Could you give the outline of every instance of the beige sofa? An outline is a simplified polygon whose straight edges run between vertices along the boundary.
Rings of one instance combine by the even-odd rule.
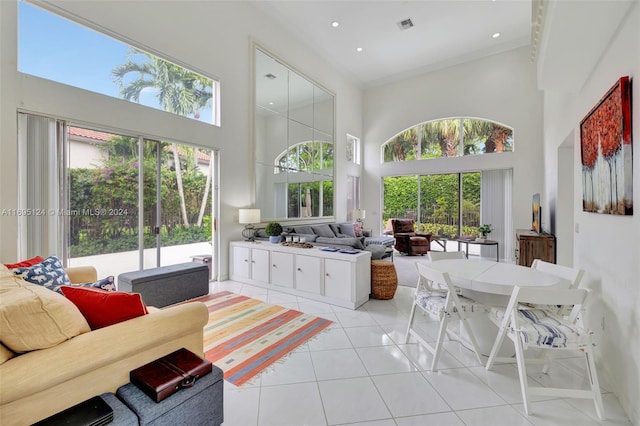
[[[192,302],[159,310],[151,308],[149,314],[93,331],[87,328],[81,334],[47,348],[34,350],[19,354],[10,351],[6,345],[0,345],[0,424],[4,426],[30,424],[94,396],[107,392],[115,392],[118,387],[129,382],[129,371],[172,351],[184,347],[198,354],[203,355],[203,328],[208,319],[208,310],[202,302]],[[6,327],[7,316],[15,313],[8,304],[12,299],[9,293],[19,286],[35,293],[44,290],[56,294],[44,288],[39,289],[15,277],[4,266],[0,264],[0,318],[3,322],[0,327]],[[94,268],[68,269],[72,283],[97,281]],[[65,303],[69,301],[56,299],[57,303]],[[4,335],[11,330],[5,329],[0,331]]]

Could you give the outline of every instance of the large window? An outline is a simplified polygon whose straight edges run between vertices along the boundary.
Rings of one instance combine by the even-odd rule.
[[[462,235],[475,235],[480,224],[480,192],[481,172],[476,172],[458,174],[460,173],[413,176],[392,176],[383,178],[384,193],[383,206],[383,219],[385,223],[391,218],[409,218],[414,220],[419,231],[447,237],[454,237]]]
[[[422,123],[406,130],[393,137],[382,146],[382,162],[392,162],[473,155],[508,152],[513,151],[513,130],[496,122],[471,118],[453,118]]]
[[[36,209],[44,213],[37,217],[20,218],[20,249],[26,257],[41,253],[57,254],[69,266],[91,265],[96,267],[100,276],[117,275],[124,272],[191,261],[191,256],[212,253],[212,248],[217,196],[215,192],[216,151],[183,144],[146,139],[142,137],[73,126],[61,120],[20,113],[18,117],[19,129],[19,163],[20,183],[19,206],[25,209]]]
[[[147,106],[219,126],[219,82],[126,44],[100,33],[21,1],[19,5],[18,71],[113,97],[124,99]]]
[[[442,237],[438,243],[432,243],[432,249],[441,250],[446,246],[448,251],[460,249],[452,239],[460,236],[473,237],[479,236],[478,227],[483,224],[492,224],[494,230],[490,235],[490,239],[499,241],[499,257],[510,259],[512,254],[511,190],[512,186],[512,170],[506,169],[477,172],[423,175],[391,176],[383,177],[383,227],[386,232],[391,232],[390,218],[408,218],[414,220],[416,230]],[[487,255],[478,245],[473,254]]]

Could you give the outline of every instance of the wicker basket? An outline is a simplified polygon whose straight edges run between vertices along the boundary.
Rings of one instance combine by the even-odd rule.
[[[394,297],[398,284],[398,280],[395,265],[390,262],[382,260],[371,260],[371,290],[374,298],[384,300],[392,299]]]

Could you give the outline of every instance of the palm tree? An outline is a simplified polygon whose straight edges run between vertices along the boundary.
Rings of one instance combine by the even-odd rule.
[[[181,67],[163,60],[152,55],[133,49],[126,63],[116,67],[112,72],[115,82],[120,86],[120,94],[124,99],[139,102],[141,93],[146,89],[155,89],[157,99],[166,111],[185,116],[193,115],[194,118],[199,118],[201,109],[211,102],[212,96],[211,90],[212,81]],[[176,166],[175,168],[177,185],[180,198],[184,227],[189,226],[183,187],[182,182],[182,176],[177,145],[172,142],[172,150]],[[130,58],[134,55],[143,55],[142,62],[136,62]],[[138,75],[134,80],[125,83],[125,78],[130,74]]]
[[[456,157],[459,144],[460,133],[459,119],[449,119],[445,120],[441,120],[425,123],[422,127],[422,138],[426,147],[436,144],[440,146],[440,152],[442,157]]]

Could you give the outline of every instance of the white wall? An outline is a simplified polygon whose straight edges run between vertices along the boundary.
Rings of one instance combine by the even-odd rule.
[[[542,121],[542,95],[536,88],[535,67],[529,62],[529,48],[522,48],[409,79],[367,90],[364,97],[365,133],[363,140],[364,150],[363,208],[367,210],[367,226],[377,229],[381,224],[381,176],[417,174],[513,168],[513,222],[516,228],[530,229],[532,193],[542,192],[543,186],[541,137]],[[380,163],[380,146],[390,138],[403,130],[422,122],[443,118],[460,116],[482,118],[500,122],[514,129],[514,152],[457,158],[436,159],[403,163]]]
[[[583,87],[576,93],[565,93],[550,90],[545,93],[544,141],[547,171],[546,194],[555,201],[558,186],[555,176],[563,176],[557,170],[557,150],[569,135],[573,135],[573,205],[572,218],[578,228],[573,231],[573,265],[585,270],[584,287],[592,289],[586,323],[595,331],[598,344],[595,349],[600,376],[605,379],[605,387],[615,393],[633,424],[640,424],[640,413],[637,402],[640,398],[640,318],[639,309],[640,303],[640,164],[640,94],[638,80],[640,76],[640,8],[637,1],[629,11],[602,56],[598,57]],[[628,74],[632,81],[632,129],[634,142],[633,183],[634,215],[625,217],[583,212],[579,127],[580,121],[619,78]],[[584,52],[600,56],[599,52],[592,53],[591,45],[583,45]],[[598,25],[590,25],[580,20],[580,25],[587,25],[591,31],[597,31]],[[581,14],[580,5],[575,4],[575,14]],[[572,34],[572,27],[564,28],[566,34]],[[556,204],[561,205],[563,199],[558,199]],[[556,222],[561,224],[566,217]]]
[[[221,150],[220,193],[221,210],[218,224],[221,246],[220,271],[224,278],[228,272],[228,242],[239,238],[242,227],[237,224],[237,208],[253,206],[253,165],[251,161],[251,79],[250,60],[252,39],[259,43],[336,94],[337,175],[336,184],[336,217],[345,219],[347,206],[341,204],[347,193],[344,166],[346,133],[362,134],[361,89],[311,50],[298,38],[292,37],[257,9],[244,2],[208,2],[192,1],[168,2],[56,1],[55,5],[76,18],[83,19],[95,26],[137,42],[139,46],[220,80],[221,84],[221,127],[217,128],[120,100],[105,98],[93,93],[17,73],[16,49],[17,41],[17,5],[15,1],[0,1],[1,50],[0,81],[0,135],[2,155],[0,161],[0,208],[17,208],[16,178],[16,110],[20,109],[82,122],[172,139],[178,142],[189,142]],[[17,243],[16,217],[0,217],[0,259],[6,263],[17,258]]]

